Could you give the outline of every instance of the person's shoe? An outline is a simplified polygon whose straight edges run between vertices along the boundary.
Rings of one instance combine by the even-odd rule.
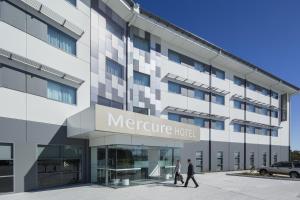
[[[196,186],[194,187],[197,188],[200,186],[198,185]]]
[[[185,184],[183,187],[187,187]]]

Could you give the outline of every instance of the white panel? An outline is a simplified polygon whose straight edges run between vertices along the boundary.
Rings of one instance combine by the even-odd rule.
[[[24,120],[26,120],[26,93],[21,92],[9,89],[3,88],[0,87],[0,112],[0,116],[2,117],[19,119]]]
[[[26,33],[7,24],[1,21],[0,22],[0,48],[13,52],[19,55],[27,57],[26,56]]]

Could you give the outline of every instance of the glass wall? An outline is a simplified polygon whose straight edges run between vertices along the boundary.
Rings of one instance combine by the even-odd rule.
[[[179,149],[160,147],[139,146],[121,145],[111,145],[109,146],[97,147],[97,173],[93,173],[94,168],[92,166],[92,176],[96,174],[98,179],[92,178],[92,180],[96,180],[98,184],[108,185],[114,187],[118,187],[143,184],[153,181],[164,180],[172,178],[176,160],[180,160],[179,153]]]
[[[10,144],[6,144],[0,143],[0,193],[14,192],[14,182],[13,163],[13,146]]]
[[[82,167],[83,147],[79,146],[63,145],[49,145],[45,146],[40,145],[42,146],[38,146],[38,183],[40,188],[57,186],[64,185],[72,184],[81,182],[82,178]]]

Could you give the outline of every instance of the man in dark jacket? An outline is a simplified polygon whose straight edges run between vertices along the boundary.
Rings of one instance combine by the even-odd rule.
[[[199,187],[199,186],[194,177],[194,168],[192,164],[190,159],[188,159],[188,167],[187,178],[185,182],[185,186],[183,187],[187,187],[188,185],[189,180],[192,179],[194,183],[196,188]]]

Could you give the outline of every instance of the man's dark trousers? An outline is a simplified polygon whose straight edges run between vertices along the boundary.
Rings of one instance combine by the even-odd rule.
[[[194,177],[195,172],[194,174],[194,168],[192,164],[190,162],[188,166],[187,178],[185,184],[184,188],[185,187],[189,186],[188,185],[189,180],[192,179],[196,187],[197,187],[199,186]]]
[[[194,175],[188,175],[185,183],[185,187],[187,187],[190,179],[192,179],[196,187],[198,187],[199,186],[194,177]]]

